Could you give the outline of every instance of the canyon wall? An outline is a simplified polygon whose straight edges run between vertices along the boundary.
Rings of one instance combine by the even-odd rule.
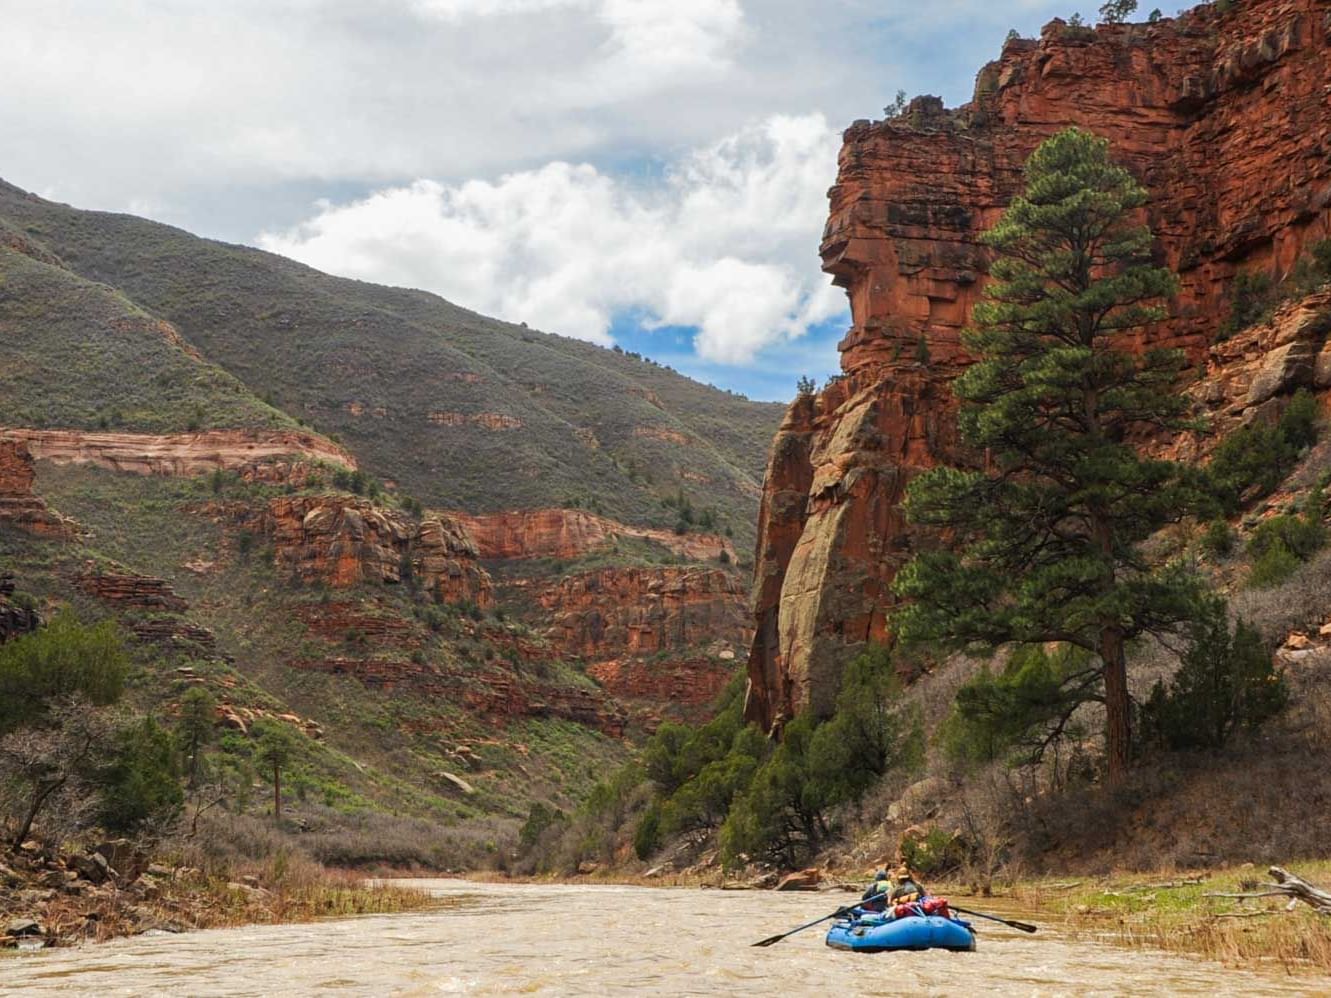
[[[659,544],[678,555],[695,560],[734,560],[735,552],[730,540],[722,535],[699,533],[676,534],[672,531],[628,525],[602,516],[576,509],[549,508],[476,515],[453,511],[449,515],[461,523],[476,544],[481,559],[574,558],[611,544],[618,538],[645,539]]]
[[[867,642],[886,638],[891,579],[912,553],[912,538],[899,508],[905,485],[918,472],[958,457],[951,381],[967,362],[959,335],[983,289],[990,257],[978,242],[1022,185],[1022,163],[1044,138],[1072,124],[1109,138],[1113,154],[1152,192],[1147,217],[1156,235],[1158,259],[1181,275],[1169,319],[1142,332],[1141,341],[1184,349],[1198,367],[1217,361],[1208,350],[1227,311],[1230,283],[1239,271],[1261,271],[1280,278],[1314,242],[1331,236],[1331,7],[1325,0],[1248,0],[1222,11],[1209,5],[1158,23],[1078,29],[1054,20],[1038,40],[1014,39],[978,74],[973,101],[953,111],[929,96],[914,99],[899,118],[856,122],[846,131],[821,250],[824,268],[849,297],[853,325],[839,345],[843,374],[816,396],[796,399],[773,445],[762,502],[754,598],[757,629],[749,660],[748,716],[771,729],[801,710],[830,711],[845,661]],[[1263,370],[1266,360],[1249,358],[1247,370]],[[1276,392],[1288,391],[1297,378],[1284,378]]]

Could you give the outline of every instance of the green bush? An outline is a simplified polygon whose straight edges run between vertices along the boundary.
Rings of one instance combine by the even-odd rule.
[[[1235,532],[1224,519],[1216,519],[1207,525],[1201,536],[1200,543],[1203,550],[1214,557],[1223,557],[1232,553],[1235,546]]]
[[[640,860],[646,860],[658,850],[662,841],[661,822],[661,812],[659,806],[654,801],[643,814],[635,831],[633,842],[635,853]]]
[[[1283,709],[1289,697],[1283,674],[1274,667],[1270,649],[1256,630],[1240,619],[1231,633],[1223,600],[1215,599],[1190,629],[1189,642],[1180,669],[1168,688],[1159,680],[1142,709],[1142,730],[1147,739],[1170,749],[1218,749],[1240,728],[1254,728]]]
[[[101,785],[100,821],[112,833],[132,833],[149,826],[161,827],[179,814],[184,801],[175,742],[170,733],[151,718],[144,718],[120,732],[115,755],[97,782]]]
[[[1274,303],[1274,284],[1270,276],[1263,272],[1237,274],[1231,287],[1232,300],[1229,315],[1220,330],[1220,337],[1224,339],[1260,321],[1268,314]]]
[[[1093,671],[1089,653],[1066,645],[1048,653],[1038,644],[1017,648],[1000,674],[996,674],[987,667],[958,690],[952,711],[939,732],[943,750],[955,763],[972,764],[1007,759],[1016,762],[1036,762],[1050,741],[1073,733],[1065,728],[1076,707],[1090,698],[1095,690],[1083,678]]]
[[[79,694],[95,705],[108,705],[120,698],[128,666],[128,659],[119,629],[112,620],[89,626],[82,625],[69,611],[60,611],[45,628],[0,645],[0,734],[40,720],[53,701]]]
[[[1204,472],[1207,489],[1222,513],[1232,515],[1253,498],[1268,495],[1276,489],[1298,460],[1302,451],[1316,441],[1319,430],[1317,402],[1307,390],[1299,390],[1291,399],[1285,411],[1274,427],[1251,423],[1233,432],[1218,444]]]
[[[923,837],[905,836],[901,842],[901,852],[903,861],[913,872],[922,877],[933,877],[953,872],[963,864],[966,858],[963,844],[957,836],[937,827],[930,829]]]
[[[807,860],[825,843],[832,830],[832,808],[856,801],[889,770],[911,771],[923,760],[924,737],[918,711],[904,709],[898,700],[899,686],[890,655],[885,649],[870,649],[846,667],[834,717],[822,724],[806,713],[785,726],[777,751],[755,771],[749,788],[737,794],[720,834],[722,863],[733,867],[754,856],[793,867]]]
[[[1267,588],[1280,584],[1326,543],[1326,529],[1321,520],[1321,490],[1316,488],[1310,497],[1308,508],[1303,516],[1284,514],[1273,517],[1260,524],[1249,539],[1248,551],[1253,560],[1253,566],[1248,579],[1249,584],[1257,588]]]
[[[1268,549],[1254,561],[1252,568],[1248,577],[1248,584],[1255,588],[1272,588],[1284,582],[1296,571],[1300,564],[1299,559],[1287,548],[1282,545],[1276,545]]]

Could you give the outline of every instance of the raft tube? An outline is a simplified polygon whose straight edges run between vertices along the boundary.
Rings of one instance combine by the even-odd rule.
[[[838,920],[827,933],[825,945],[838,949],[860,952],[909,951],[940,949],[955,951],[974,951],[976,947],[975,935],[969,923],[958,919],[924,915],[890,919],[880,915],[869,915],[864,917]]]

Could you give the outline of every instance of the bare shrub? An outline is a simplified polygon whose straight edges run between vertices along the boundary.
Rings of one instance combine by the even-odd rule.
[[[1248,589],[1236,594],[1230,603],[1233,615],[1246,619],[1271,641],[1281,640],[1292,631],[1306,630],[1320,624],[1331,612],[1331,548],[1322,551],[1300,567],[1282,584],[1268,589]]]

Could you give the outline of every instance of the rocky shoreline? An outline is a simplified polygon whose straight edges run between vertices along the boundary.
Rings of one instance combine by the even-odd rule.
[[[0,860],[0,949],[73,945],[147,933],[176,933],[237,925],[306,921],[323,917],[419,910],[432,904],[429,894],[408,887],[367,882],[360,873],[331,869],[288,857],[277,857],[265,867],[259,865],[222,872],[156,862],[124,840],[113,840],[81,852],[52,853],[31,841]]]

